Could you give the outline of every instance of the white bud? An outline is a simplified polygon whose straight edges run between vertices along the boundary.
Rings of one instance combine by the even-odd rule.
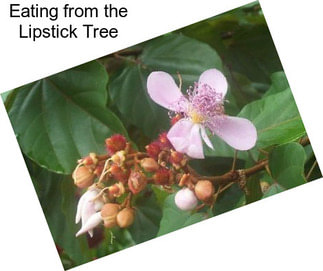
[[[184,211],[186,211],[193,210],[197,205],[198,201],[194,193],[188,188],[183,188],[176,193],[175,198],[175,203],[178,208]]]

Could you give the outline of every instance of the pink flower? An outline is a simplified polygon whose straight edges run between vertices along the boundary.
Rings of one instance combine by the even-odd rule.
[[[177,114],[181,114],[183,118],[176,122],[168,132],[167,137],[174,147],[179,152],[184,153],[193,158],[204,159],[202,138],[207,146],[214,149],[212,144],[207,134],[207,130],[223,139],[228,144],[232,147],[238,150],[246,150],[250,149],[255,145],[257,138],[257,132],[255,126],[248,120],[244,118],[226,116],[224,110],[224,98],[226,94],[228,86],[227,81],[223,74],[216,69],[210,69],[203,72],[197,82],[187,90],[187,96],[184,96],[172,77],[168,73],[160,71],[152,72],[147,79],[147,85],[148,93],[153,101],[160,105]]]

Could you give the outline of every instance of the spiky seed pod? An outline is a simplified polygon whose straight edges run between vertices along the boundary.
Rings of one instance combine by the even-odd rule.
[[[111,155],[121,150],[124,150],[126,147],[126,143],[127,143],[126,139],[123,135],[117,134],[114,135],[110,137],[105,140],[106,146],[106,148],[109,154]]]
[[[117,218],[116,218],[118,226],[121,228],[126,228],[133,224],[135,216],[135,212],[133,208],[126,207],[117,214]]]
[[[103,206],[101,210],[101,217],[104,223],[104,227],[108,228],[112,228],[117,225],[116,217],[120,209],[120,205],[115,203],[108,203],[104,205]]]
[[[158,185],[167,185],[171,184],[172,179],[172,175],[171,171],[165,168],[160,168],[153,176],[154,183]]]
[[[161,149],[160,142],[156,141],[155,141],[151,143],[145,147],[148,155],[152,158],[156,160],[158,159],[158,156],[161,151]]]

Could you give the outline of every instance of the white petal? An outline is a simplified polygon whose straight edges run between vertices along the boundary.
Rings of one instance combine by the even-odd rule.
[[[79,232],[76,233],[76,237],[80,236],[80,235],[85,233],[86,232],[90,231],[98,225],[102,220],[100,212],[96,212],[98,213],[93,214],[82,227],[79,231]],[[93,232],[92,231],[92,235],[91,238],[93,236]]]
[[[77,224],[79,223],[81,219],[81,215],[84,202],[84,198],[86,197],[84,193],[80,198],[77,206],[77,211],[75,221],[76,225]]]
[[[211,141],[210,140],[208,136],[204,127],[201,127],[201,135],[203,139],[207,146],[213,150],[214,148]]]

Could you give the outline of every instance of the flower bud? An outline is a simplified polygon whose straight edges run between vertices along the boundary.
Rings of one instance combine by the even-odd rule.
[[[172,146],[170,142],[167,137],[167,132],[162,132],[164,133],[159,134],[158,139],[160,143],[160,145],[162,149],[165,148],[171,148]]]
[[[187,174],[183,174],[180,179],[178,185],[181,187],[185,186],[191,189],[192,191],[194,188],[194,180],[192,176],[188,173]]]
[[[145,171],[150,172],[154,172],[158,170],[159,166],[157,162],[152,158],[145,158],[140,161],[141,168],[142,167]]]
[[[173,164],[172,165],[177,169],[179,169],[184,166],[185,166],[187,162],[187,158],[183,155],[185,154],[175,151],[171,150],[171,154],[169,158],[169,162]]]
[[[151,143],[145,147],[148,155],[152,158],[156,160],[158,159],[158,156],[161,151],[161,147],[159,142],[157,141],[155,141]]]
[[[108,228],[112,228],[117,225],[116,217],[120,209],[120,205],[118,204],[112,203],[108,203],[104,205],[101,210],[101,217],[104,223],[104,227]]]
[[[205,202],[211,199],[215,191],[214,192],[214,187],[212,183],[210,181],[206,180],[199,180],[195,186],[195,194],[198,199]]]
[[[172,176],[171,171],[165,168],[160,168],[153,176],[154,183],[158,185],[169,185],[172,180]]]
[[[124,185],[120,182],[118,183],[117,183],[109,187],[109,196],[112,197],[119,197],[125,193],[125,189]]]
[[[110,137],[105,140],[107,150],[110,155],[111,155],[117,152],[117,151],[124,150],[126,146],[126,139],[123,135],[117,134],[114,135]]]
[[[98,177],[100,177],[101,173],[102,174],[104,167],[103,165],[97,165],[94,170],[93,173]]]
[[[121,228],[126,228],[133,224],[135,216],[135,212],[134,209],[126,207],[117,214],[117,218],[116,218],[118,226]]]
[[[116,164],[121,166],[121,164],[122,166],[126,158],[126,154],[124,150],[122,150],[117,152],[113,155],[112,154],[111,160]]]
[[[95,176],[92,171],[92,170],[85,166],[78,166],[74,171],[72,175],[73,179],[74,179],[74,183],[77,187],[82,188],[86,188],[92,185],[94,180]]]
[[[140,171],[131,171],[128,181],[128,184],[129,188],[133,194],[136,194],[143,190],[146,187],[147,183],[147,179],[145,175]]]
[[[184,211],[186,211],[193,210],[197,205],[198,201],[194,193],[188,188],[183,188],[176,193],[175,198],[175,203],[178,208]]]
[[[126,183],[128,179],[128,175],[127,171],[120,167],[119,165],[113,164],[109,169],[109,171],[112,177],[116,180],[123,183],[124,184]]]
[[[96,153],[90,153],[89,155],[79,160],[78,162],[83,164],[84,165],[96,165],[98,163],[98,159]]]

